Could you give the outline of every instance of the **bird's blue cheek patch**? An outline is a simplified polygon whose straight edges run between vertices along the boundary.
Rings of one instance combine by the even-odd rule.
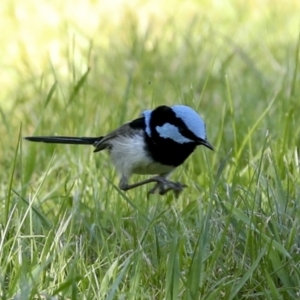
[[[183,136],[179,131],[177,127],[169,123],[166,123],[162,126],[156,126],[155,128],[161,138],[171,139],[176,142],[180,144],[182,144],[191,142],[193,141]]]
[[[142,115],[144,116],[145,120],[146,127],[145,130],[149,137],[151,137],[150,121],[152,110],[146,110],[144,111],[143,111]]]

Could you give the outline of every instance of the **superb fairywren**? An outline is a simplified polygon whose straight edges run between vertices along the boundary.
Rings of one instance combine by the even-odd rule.
[[[168,175],[177,167],[182,164],[195,149],[197,146],[202,145],[212,150],[213,148],[207,139],[205,123],[199,115],[190,107],[183,105],[175,105],[170,107],[162,105],[152,110],[147,110],[142,113],[141,117],[123,125],[105,136],[95,137],[44,136],[25,137],[26,140],[37,142],[69,144],[87,144],[95,146],[94,153],[107,149],[109,152],[112,162],[121,176],[119,188],[125,191],[152,182],[157,184],[148,192],[153,194],[156,190],[162,195],[173,189],[177,196],[186,185],[180,183],[171,181],[167,179]],[[157,174],[149,179],[132,184],[128,183],[129,179],[132,174]]]

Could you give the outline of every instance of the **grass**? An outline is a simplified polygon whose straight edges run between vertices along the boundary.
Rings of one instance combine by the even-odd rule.
[[[123,5],[111,2],[78,1],[71,6],[67,3],[22,1],[4,1],[2,19],[6,29],[0,38],[0,43],[3,55],[0,59],[2,88],[0,92],[1,123],[0,160],[1,165],[0,180],[0,291],[1,299],[295,299],[300,298],[300,252],[299,119],[299,3],[295,1],[241,1],[221,2],[174,1],[130,2]],[[162,104],[169,104],[184,103],[196,109],[206,121],[209,140],[215,148],[215,153],[200,148],[173,175],[173,179],[187,183],[188,187],[177,200],[171,195],[146,197],[147,186],[124,193],[117,189],[118,178],[105,153],[94,155],[91,148],[57,145],[31,144],[21,138],[27,135],[101,135],[134,118],[143,110]]]

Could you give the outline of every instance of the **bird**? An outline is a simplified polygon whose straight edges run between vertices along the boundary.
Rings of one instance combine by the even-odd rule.
[[[187,185],[179,182],[175,182],[168,179],[169,175],[189,157],[193,153],[197,146],[204,146],[210,150],[214,150],[207,138],[206,131],[206,125],[201,117],[195,110],[188,106],[180,104],[171,106],[161,105],[151,110],[144,110],[140,116],[132,121],[124,124],[106,135],[97,137],[48,136],[28,136],[23,139],[33,142],[37,142],[61,144],[67,144],[90,145],[94,146],[94,152],[99,152],[103,150],[108,150],[112,163],[120,175],[119,189],[123,191],[127,191],[140,186],[151,183],[156,183],[148,192],[148,195],[158,192],[162,196],[172,190],[177,197]],[[148,175],[153,175],[152,177],[135,183],[129,184],[129,179],[133,174]]]

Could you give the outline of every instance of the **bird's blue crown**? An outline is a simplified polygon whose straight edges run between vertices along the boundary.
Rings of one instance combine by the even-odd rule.
[[[188,143],[192,142],[196,142],[197,139],[206,140],[206,131],[205,124],[201,117],[191,108],[187,106],[183,105],[175,105],[171,107],[161,106],[153,110],[147,110],[142,113],[144,117],[146,126],[145,131],[150,138],[152,135],[157,133],[161,138],[170,139],[180,144]]]

